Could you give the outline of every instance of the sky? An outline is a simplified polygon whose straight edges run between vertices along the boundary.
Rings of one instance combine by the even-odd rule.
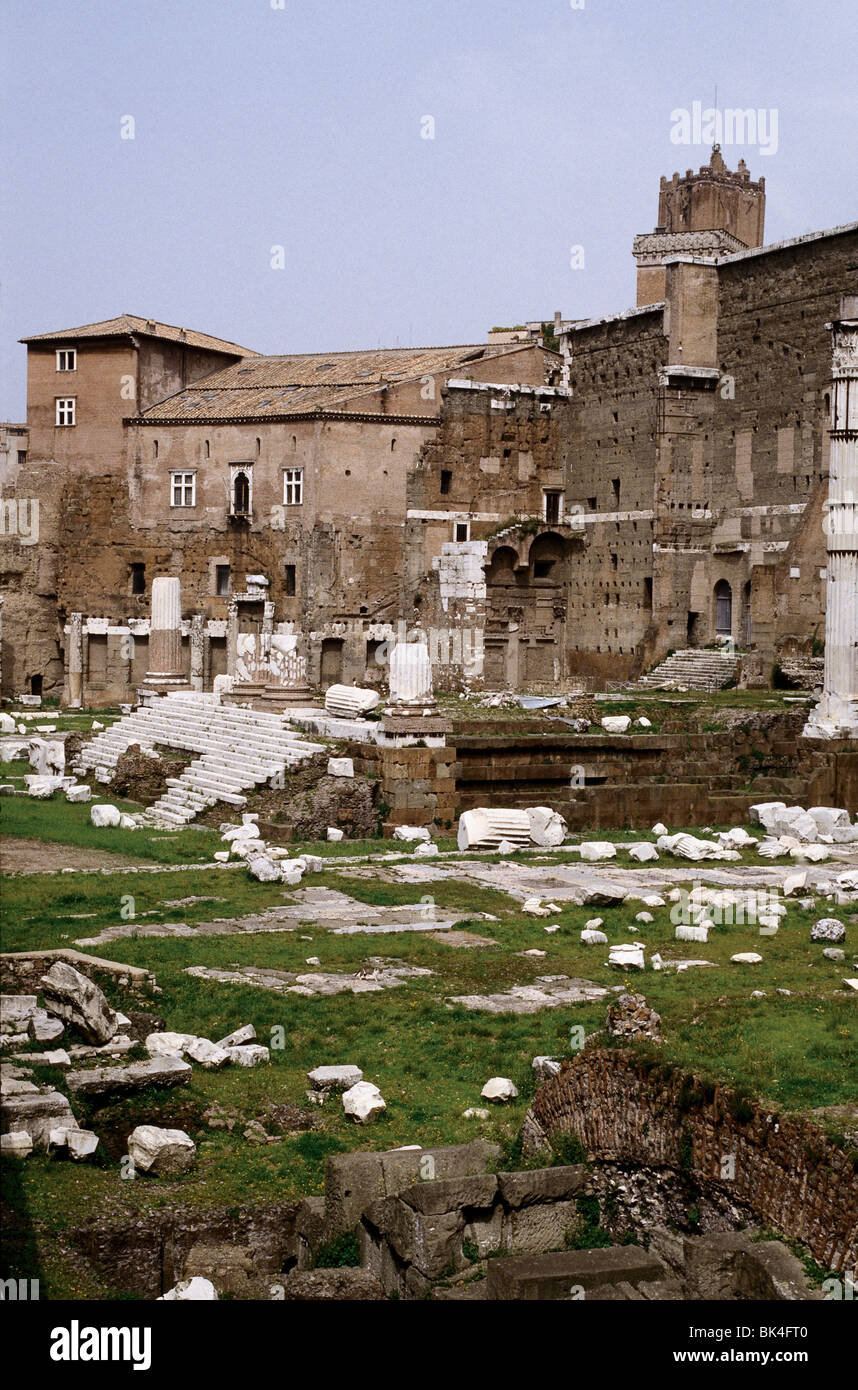
[[[25,420],[26,351],[17,339],[129,313],[207,332],[265,353],[481,342],[490,327],[552,317],[581,318],[622,311],[636,300],[632,237],[656,225],[659,178],[707,162],[710,143],[680,143],[683,110],[739,108],[762,114],[755,142],[722,147],[730,169],[744,156],[754,178],[765,175],[767,243],[858,218],[858,0],[500,0],[0,0],[0,176],[4,193],[0,240],[0,419]]]

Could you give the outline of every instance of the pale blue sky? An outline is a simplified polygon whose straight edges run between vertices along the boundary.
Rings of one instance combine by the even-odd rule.
[[[778,152],[764,156],[754,147],[724,148],[730,168],[744,155],[753,175],[767,177],[767,242],[854,220],[858,214],[857,2],[849,0],[586,0],[580,10],[565,0],[282,0],[120,0],[2,0],[3,260],[0,418],[24,419],[25,352],[17,338],[130,312],[217,334],[264,352],[480,342],[491,325],[553,315],[581,317],[620,310],[634,303],[633,234],[655,226],[659,176],[706,162],[708,147],[671,144],[671,111],[718,97],[718,105],[778,111]],[[570,268],[570,246],[584,246],[584,269]],[[435,140],[421,139],[421,117],[435,118]],[[135,139],[120,139],[121,119],[134,116]],[[271,247],[284,246],[284,269],[270,268]]]

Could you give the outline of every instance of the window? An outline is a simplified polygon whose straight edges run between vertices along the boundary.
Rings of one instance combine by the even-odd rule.
[[[619,506],[621,487],[621,479],[616,478],[612,480],[612,486],[614,501]]]
[[[441,470],[440,481],[440,494],[445,495],[450,494],[452,478],[452,470]]]
[[[215,591],[217,596],[228,596],[230,591],[230,564],[217,564],[215,567]]]
[[[470,521],[456,522],[454,525],[454,541],[459,542],[467,542],[470,538]]]
[[[303,501],[303,468],[286,468],[283,474],[283,501],[285,505],[301,505]]]
[[[545,489],[543,493],[544,505],[544,520],[550,524],[557,524],[561,522],[563,514],[563,505],[564,495],[561,490]]]
[[[76,370],[76,348],[56,350],[56,369],[58,372],[65,371],[72,371]]]
[[[244,516],[250,512],[250,486],[249,477],[246,472],[240,471],[235,474],[233,482],[233,515]]]
[[[284,585],[286,596],[295,596],[296,592],[296,568],[295,564],[285,564],[285,571]]]
[[[141,562],[132,562],[130,566],[131,576],[131,591],[133,595],[141,595],[145,593],[146,586],[145,579],[145,563]]]
[[[27,461],[27,450],[17,450],[17,463],[19,467],[24,466]]]
[[[56,426],[74,426],[76,422],[76,398],[72,397],[70,398],[56,398]]]
[[[173,472],[171,476],[171,507],[195,507],[195,472]]]

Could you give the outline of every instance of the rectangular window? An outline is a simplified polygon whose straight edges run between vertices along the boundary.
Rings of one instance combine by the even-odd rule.
[[[195,507],[195,472],[173,472],[171,476],[171,507]]]
[[[454,541],[459,542],[467,542],[470,538],[470,521],[456,522],[454,525]]]
[[[286,468],[283,475],[283,499],[284,505],[301,505],[303,501],[303,468]]]
[[[132,595],[141,595],[145,593],[146,586],[145,581],[145,563],[139,562],[132,562],[130,566],[131,574],[131,589]]]
[[[285,564],[285,576],[284,583],[286,596],[295,596],[296,592],[296,566],[293,564]]]
[[[445,495],[450,494],[452,478],[452,470],[441,470],[440,481],[440,491],[441,495]]]
[[[559,524],[562,520],[564,495],[562,491],[545,489],[543,493],[544,505],[544,520],[550,524]]]
[[[72,371],[76,370],[76,348],[56,350],[56,369],[58,372],[65,371]]]
[[[56,426],[74,426],[76,422],[76,398],[72,397],[70,398],[56,398]]]
[[[219,564],[215,566],[215,588],[217,596],[228,596],[230,591],[230,564]]]
[[[27,461],[27,450],[17,450],[17,460],[18,466],[24,466]]]

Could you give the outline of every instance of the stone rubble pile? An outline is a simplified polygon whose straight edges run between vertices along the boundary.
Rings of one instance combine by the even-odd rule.
[[[145,1041],[148,1059],[117,1066],[71,1069],[72,1060],[120,1056],[134,1045],[127,1033],[132,1024],[124,1014],[111,1008],[98,984],[67,962],[58,959],[39,981],[45,1007],[38,1006],[38,994],[0,994],[0,1045],[5,1053],[35,1041],[56,1041],[70,1027],[92,1045],[42,1052],[13,1052],[11,1062],[2,1062],[0,1117],[2,1121],[2,1148],[4,1155],[26,1157],[36,1149],[65,1154],[76,1162],[93,1156],[99,1145],[98,1135],[79,1126],[67,1096],[50,1086],[39,1086],[29,1079],[33,1065],[48,1065],[65,1069],[64,1085],[73,1096],[101,1100],[130,1096],[153,1086],[167,1087],[187,1084],[192,1074],[192,1061],[207,1070],[228,1065],[250,1067],[269,1061],[269,1049],[255,1043],[255,1030],[250,1023],[214,1043],[191,1034],[163,1032],[149,1034]],[[143,1172],[185,1171],[190,1162],[175,1155],[176,1148],[195,1150],[191,1140],[181,1132],[141,1126],[134,1133],[139,1157],[131,1156]]]
[[[760,824],[767,833],[767,838],[775,841],[786,839],[800,844],[845,844],[858,843],[858,823],[852,825],[848,811],[838,808],[817,806],[806,809],[799,806],[787,806],[784,802],[774,801],[751,806],[749,812],[751,821]]]
[[[655,1041],[662,1041],[660,1015],[648,1006],[643,995],[632,993],[623,993],[608,1006],[606,1018],[606,1031],[613,1036],[644,1038]]]

